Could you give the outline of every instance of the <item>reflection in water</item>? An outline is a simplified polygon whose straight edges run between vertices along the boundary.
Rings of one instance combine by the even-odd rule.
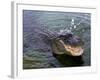
[[[64,54],[59,55],[55,54],[54,55],[53,53],[54,57],[56,57],[58,61],[62,63],[65,67],[71,67],[78,66],[82,66],[84,62],[82,56],[72,56]]]

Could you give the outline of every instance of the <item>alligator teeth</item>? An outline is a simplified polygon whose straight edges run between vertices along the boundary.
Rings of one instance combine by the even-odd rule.
[[[67,51],[71,53],[71,55],[75,56],[79,56],[83,54],[83,49],[80,47],[73,47],[65,45],[67,46],[65,47]]]

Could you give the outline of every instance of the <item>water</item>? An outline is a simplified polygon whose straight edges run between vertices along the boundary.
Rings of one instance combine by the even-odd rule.
[[[25,69],[29,69],[46,68],[64,67],[68,67],[68,65],[65,65],[60,62],[52,55],[52,51],[51,49],[49,40],[43,35],[41,35],[42,31],[40,30],[36,30],[37,27],[37,29],[41,28],[45,29],[45,28],[52,32],[57,32],[62,33],[64,30],[68,32],[72,32],[76,35],[77,35],[84,40],[85,43],[84,48],[85,52],[84,50],[83,58],[84,64],[83,62],[82,66],[90,66],[91,64],[91,60],[90,62],[91,56],[91,35],[90,37],[91,29],[91,14],[89,13],[83,13],[65,12],[57,12],[41,11],[23,10],[23,42],[23,68]]]

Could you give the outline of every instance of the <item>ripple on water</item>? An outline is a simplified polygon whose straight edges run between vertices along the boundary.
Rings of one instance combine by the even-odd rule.
[[[49,41],[46,40],[48,39],[44,39],[45,37],[38,32],[36,32],[34,31],[36,27],[40,27],[46,25],[45,27],[51,31],[53,32],[54,31],[58,32],[64,30],[68,30],[72,32],[76,35],[80,36],[84,41],[85,43],[85,47],[84,45],[85,51],[83,56],[84,64],[81,66],[89,66],[91,62],[90,60],[91,56],[91,42],[90,38],[91,38],[90,34],[91,30],[91,24],[90,26],[91,20],[91,15],[88,13],[75,13],[55,12],[42,11],[38,11],[24,10],[23,13],[23,30],[24,28],[23,33],[24,33],[23,38],[24,38],[23,43],[24,43],[23,48],[23,68],[25,69],[29,69],[46,68],[63,67],[65,67],[65,65],[61,64],[52,54]],[[66,66],[67,68],[67,65]]]

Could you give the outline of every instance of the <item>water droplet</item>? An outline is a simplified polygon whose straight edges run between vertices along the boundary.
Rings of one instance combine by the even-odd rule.
[[[83,28],[82,32],[86,31],[84,30]]]
[[[74,25],[74,29],[76,29],[76,25]]]
[[[70,30],[72,30],[72,27],[70,27]]]
[[[74,19],[71,20],[71,25],[74,25]]]
[[[63,33],[64,30],[60,30],[60,33]]]

